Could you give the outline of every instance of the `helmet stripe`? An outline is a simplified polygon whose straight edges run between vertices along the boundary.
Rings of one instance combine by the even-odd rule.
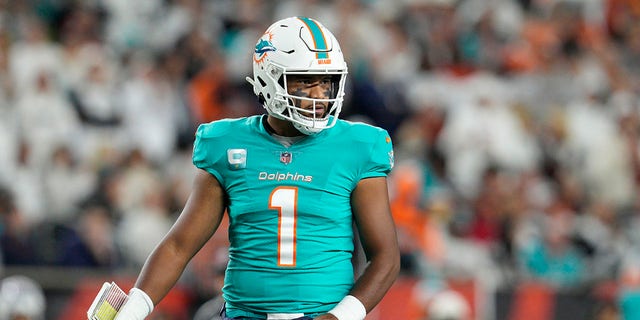
[[[321,52],[316,52],[316,59],[328,59],[328,52],[327,54],[328,46],[324,34],[317,22],[309,18],[305,17],[298,17],[305,25],[309,30],[312,36],[316,50],[323,51]]]

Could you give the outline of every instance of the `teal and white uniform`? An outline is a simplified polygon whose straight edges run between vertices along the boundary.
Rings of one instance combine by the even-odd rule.
[[[367,124],[338,120],[335,127],[304,138],[286,148],[265,130],[261,115],[246,118],[221,120],[200,125],[197,131],[193,155],[194,164],[217,178],[228,197],[230,260],[227,268],[223,296],[227,303],[227,317],[261,316],[267,313],[297,313],[314,314],[326,312],[336,305],[350,290],[354,282],[354,273],[351,261],[354,248],[350,196],[359,181],[364,178],[386,176],[393,165],[393,155],[391,139],[385,130]]]

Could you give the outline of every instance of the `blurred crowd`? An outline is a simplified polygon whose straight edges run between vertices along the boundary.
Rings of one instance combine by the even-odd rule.
[[[421,278],[424,296],[440,291],[449,278],[473,278],[492,290],[531,280],[542,281],[559,290],[583,290],[608,280],[632,291],[640,286],[640,49],[640,2],[633,0],[323,0],[285,1],[233,0],[86,0],[0,0],[0,260],[4,266],[69,266],[136,271],[175,220],[188,195],[195,170],[191,163],[192,138],[197,124],[223,118],[245,116],[264,112],[244,78],[252,72],[251,56],[257,38],[274,20],[301,14],[318,19],[334,32],[341,44],[349,65],[347,96],[341,118],[379,125],[392,133],[397,164],[389,179],[392,205],[403,256],[403,273]]]

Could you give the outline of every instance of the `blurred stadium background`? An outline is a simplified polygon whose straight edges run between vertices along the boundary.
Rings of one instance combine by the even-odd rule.
[[[351,69],[343,118],[375,124],[389,130],[394,140],[397,165],[390,178],[392,205],[402,251],[402,275],[384,301],[367,319],[454,320],[640,319],[640,121],[640,0],[421,0],[265,1],[251,0],[85,0],[0,0],[0,277],[0,319],[11,319],[20,313],[28,319],[81,319],[103,280],[115,280],[128,291],[148,253],[173,223],[187,196],[194,171],[190,158],[194,129],[199,123],[263,112],[243,78],[251,72],[251,54],[256,40],[271,22],[288,16],[305,15],[322,21],[339,38]],[[179,284],[155,311],[151,319],[203,319],[194,315],[203,303],[218,295],[227,237],[220,231],[193,261]]]

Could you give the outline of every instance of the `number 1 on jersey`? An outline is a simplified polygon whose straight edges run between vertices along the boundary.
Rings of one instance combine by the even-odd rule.
[[[297,197],[298,189],[294,187],[276,187],[271,193],[269,200],[269,208],[279,211],[278,218],[278,266],[294,267],[296,263],[296,234],[297,212]]]

